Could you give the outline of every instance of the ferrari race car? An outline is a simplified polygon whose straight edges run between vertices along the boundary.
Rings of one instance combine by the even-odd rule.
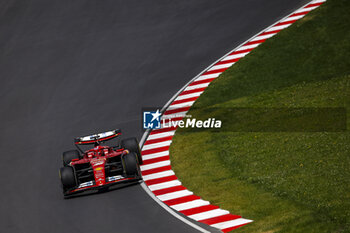
[[[113,139],[118,139],[121,132],[120,130],[112,130],[107,132],[81,137],[75,138],[75,144],[78,150],[71,150],[64,152],[62,156],[63,166],[60,168],[59,173],[63,189],[64,196],[67,196],[88,190],[107,190],[110,186],[121,183],[132,182],[137,182],[142,179],[140,171],[139,165],[143,163],[138,142],[136,138],[130,138],[124,139],[110,146],[102,145]],[[81,148],[85,145],[89,146],[93,145],[93,149],[89,149],[84,152]]]

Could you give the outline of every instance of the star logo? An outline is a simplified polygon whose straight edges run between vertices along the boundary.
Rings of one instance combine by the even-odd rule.
[[[160,115],[161,117],[161,112],[160,114],[158,108],[157,111],[155,113],[151,113],[151,114],[153,117],[151,121],[152,122],[157,119],[157,121]]]
[[[144,111],[143,114],[143,128],[146,129],[157,129],[161,128],[161,123],[160,116],[162,115],[159,110],[158,108],[156,111]]]

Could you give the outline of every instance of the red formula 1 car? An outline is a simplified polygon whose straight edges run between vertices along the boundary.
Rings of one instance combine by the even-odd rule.
[[[59,173],[62,184],[64,196],[67,196],[88,190],[107,190],[111,185],[128,182],[136,182],[142,179],[140,171],[139,164],[142,164],[142,159],[139,146],[136,138],[123,139],[120,143],[118,142],[116,146],[111,146],[101,145],[112,139],[118,139],[121,132],[119,129],[88,136],[75,138],[75,144],[78,150],[72,150],[64,152],[62,157],[63,163],[63,167],[59,169]],[[84,152],[80,147],[84,145],[93,145],[94,147]]]

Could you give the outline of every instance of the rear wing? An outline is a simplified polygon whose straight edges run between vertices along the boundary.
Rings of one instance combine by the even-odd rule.
[[[92,144],[99,141],[104,141],[112,139],[116,137],[121,134],[121,130],[117,129],[113,130],[101,133],[90,135],[88,136],[78,137],[74,139],[75,144]]]

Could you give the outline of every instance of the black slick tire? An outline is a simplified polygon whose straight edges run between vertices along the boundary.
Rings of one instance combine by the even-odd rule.
[[[137,159],[137,157],[136,153],[130,152],[130,153],[123,156],[123,163],[125,172],[127,176],[138,176],[139,174],[139,167]]]
[[[142,156],[141,155],[141,151],[139,145],[139,144],[136,138],[132,137],[132,138],[123,139],[121,142],[122,149],[123,148],[129,150],[130,152],[134,152],[137,156],[138,163],[141,165],[143,164]]]
[[[70,189],[78,185],[77,184],[77,183],[75,175],[74,170],[72,167],[68,166],[60,168],[60,169],[59,173],[62,185],[64,190]]]
[[[70,165],[68,164],[74,159],[80,159],[80,154],[78,150],[71,150],[63,152],[62,159],[63,163],[63,167],[64,166]]]

